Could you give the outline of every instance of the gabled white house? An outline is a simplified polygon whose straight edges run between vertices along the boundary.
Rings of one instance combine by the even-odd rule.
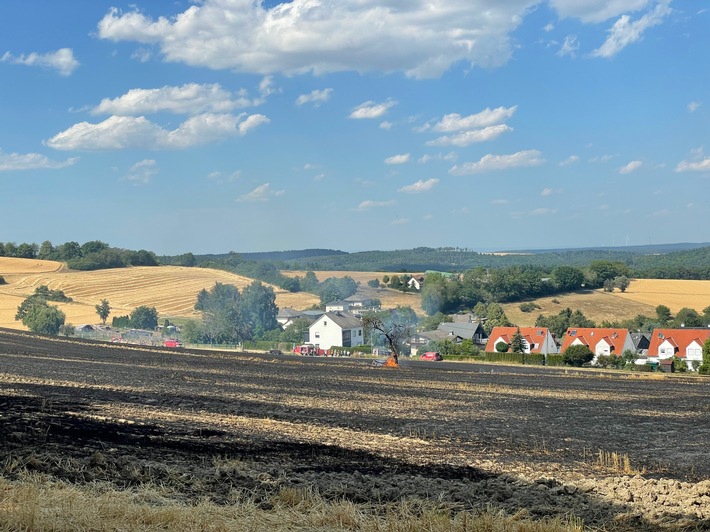
[[[407,285],[410,289],[414,289],[418,291],[420,291],[422,287],[424,282],[424,277],[422,276],[418,276],[420,277],[411,277],[407,283]]]
[[[625,351],[636,352],[636,348],[630,333],[628,329],[614,328],[592,328],[570,327],[567,331],[562,344],[561,352],[564,353],[568,347],[575,345],[586,345],[594,354],[593,363],[598,356],[622,356]]]
[[[648,361],[653,362],[659,362],[662,360],[677,357],[686,361],[690,369],[696,369],[702,362],[702,348],[704,343],[710,336],[710,329],[704,328],[684,328],[682,329],[654,329],[648,351]]]
[[[559,352],[558,345],[549,329],[545,327],[504,327],[501,326],[493,328],[490,334],[485,348],[487,352],[496,352],[495,345],[501,342],[508,344],[510,346],[513,336],[519,331],[522,337],[523,349],[526,354],[534,353],[545,354],[555,354]]]
[[[364,339],[363,326],[361,320],[357,317],[349,313],[337,311],[339,312],[327,312],[316,320],[309,328],[309,342],[319,348],[327,350],[336,347],[353,347],[364,344]]]

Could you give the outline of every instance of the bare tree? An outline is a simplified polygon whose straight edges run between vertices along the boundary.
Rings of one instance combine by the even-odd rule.
[[[378,333],[383,337],[386,344],[391,353],[390,357],[396,365],[399,361],[399,357],[402,353],[406,340],[410,338],[414,331],[414,325],[409,318],[396,310],[391,312],[387,311],[375,313],[370,313],[364,316],[363,321],[363,326],[371,331]]]

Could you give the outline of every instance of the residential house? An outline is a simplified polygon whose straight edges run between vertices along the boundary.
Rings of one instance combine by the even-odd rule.
[[[609,356],[613,355],[620,356],[627,350],[637,352],[629,330],[620,328],[589,328],[569,327],[562,343],[560,352],[564,353],[568,347],[575,345],[586,345],[594,354],[594,358],[592,362],[595,362],[597,357],[601,355]]]
[[[424,277],[422,276],[413,276],[408,280],[407,285],[410,289],[413,289],[419,291],[421,290],[424,283]]]
[[[648,350],[648,362],[658,362],[675,357],[685,360],[689,369],[694,370],[702,363],[702,348],[704,343],[710,336],[710,329],[706,328],[683,328],[679,329],[654,329]]]
[[[284,307],[279,309],[277,316],[277,321],[280,325],[282,329],[286,329],[290,325],[298,318],[304,318],[310,323],[325,313],[321,310],[311,311],[307,310],[303,311],[295,310],[288,307]]]
[[[368,312],[375,312],[381,310],[381,306],[377,300],[355,296],[350,296],[344,299],[348,304],[350,313],[360,316]]]
[[[510,345],[513,337],[519,330],[523,340],[523,346],[525,354],[535,353],[547,355],[548,354],[555,354],[559,352],[558,345],[553,335],[548,328],[542,327],[494,327],[489,335],[485,350],[488,352],[496,352],[496,345],[501,342]]]
[[[309,341],[317,347],[323,349],[328,350],[334,347],[353,347],[364,344],[363,322],[355,315],[345,312],[337,311],[339,312],[327,312],[318,318],[309,328]]]
[[[441,322],[436,330],[430,331],[417,332],[410,338],[408,343],[412,349],[417,349],[433,341],[449,340],[456,344],[460,344],[464,340],[472,340],[475,346],[482,348],[486,345],[488,336],[479,321],[470,320],[463,322]]]
[[[326,312],[349,312],[351,307],[351,302],[344,300],[335,300],[326,304]]]

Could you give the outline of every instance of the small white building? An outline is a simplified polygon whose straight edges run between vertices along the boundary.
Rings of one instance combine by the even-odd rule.
[[[338,312],[327,312],[316,320],[309,328],[309,339],[310,343],[321,349],[327,350],[336,347],[348,348],[364,344],[364,335],[362,321],[357,317],[349,313],[337,311]]]

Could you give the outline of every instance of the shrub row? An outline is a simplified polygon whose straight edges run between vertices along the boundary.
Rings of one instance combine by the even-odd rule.
[[[544,355],[535,353],[528,354],[516,353],[497,353],[487,352],[483,354],[483,360],[490,362],[501,362],[525,364],[536,365],[544,365]]]

